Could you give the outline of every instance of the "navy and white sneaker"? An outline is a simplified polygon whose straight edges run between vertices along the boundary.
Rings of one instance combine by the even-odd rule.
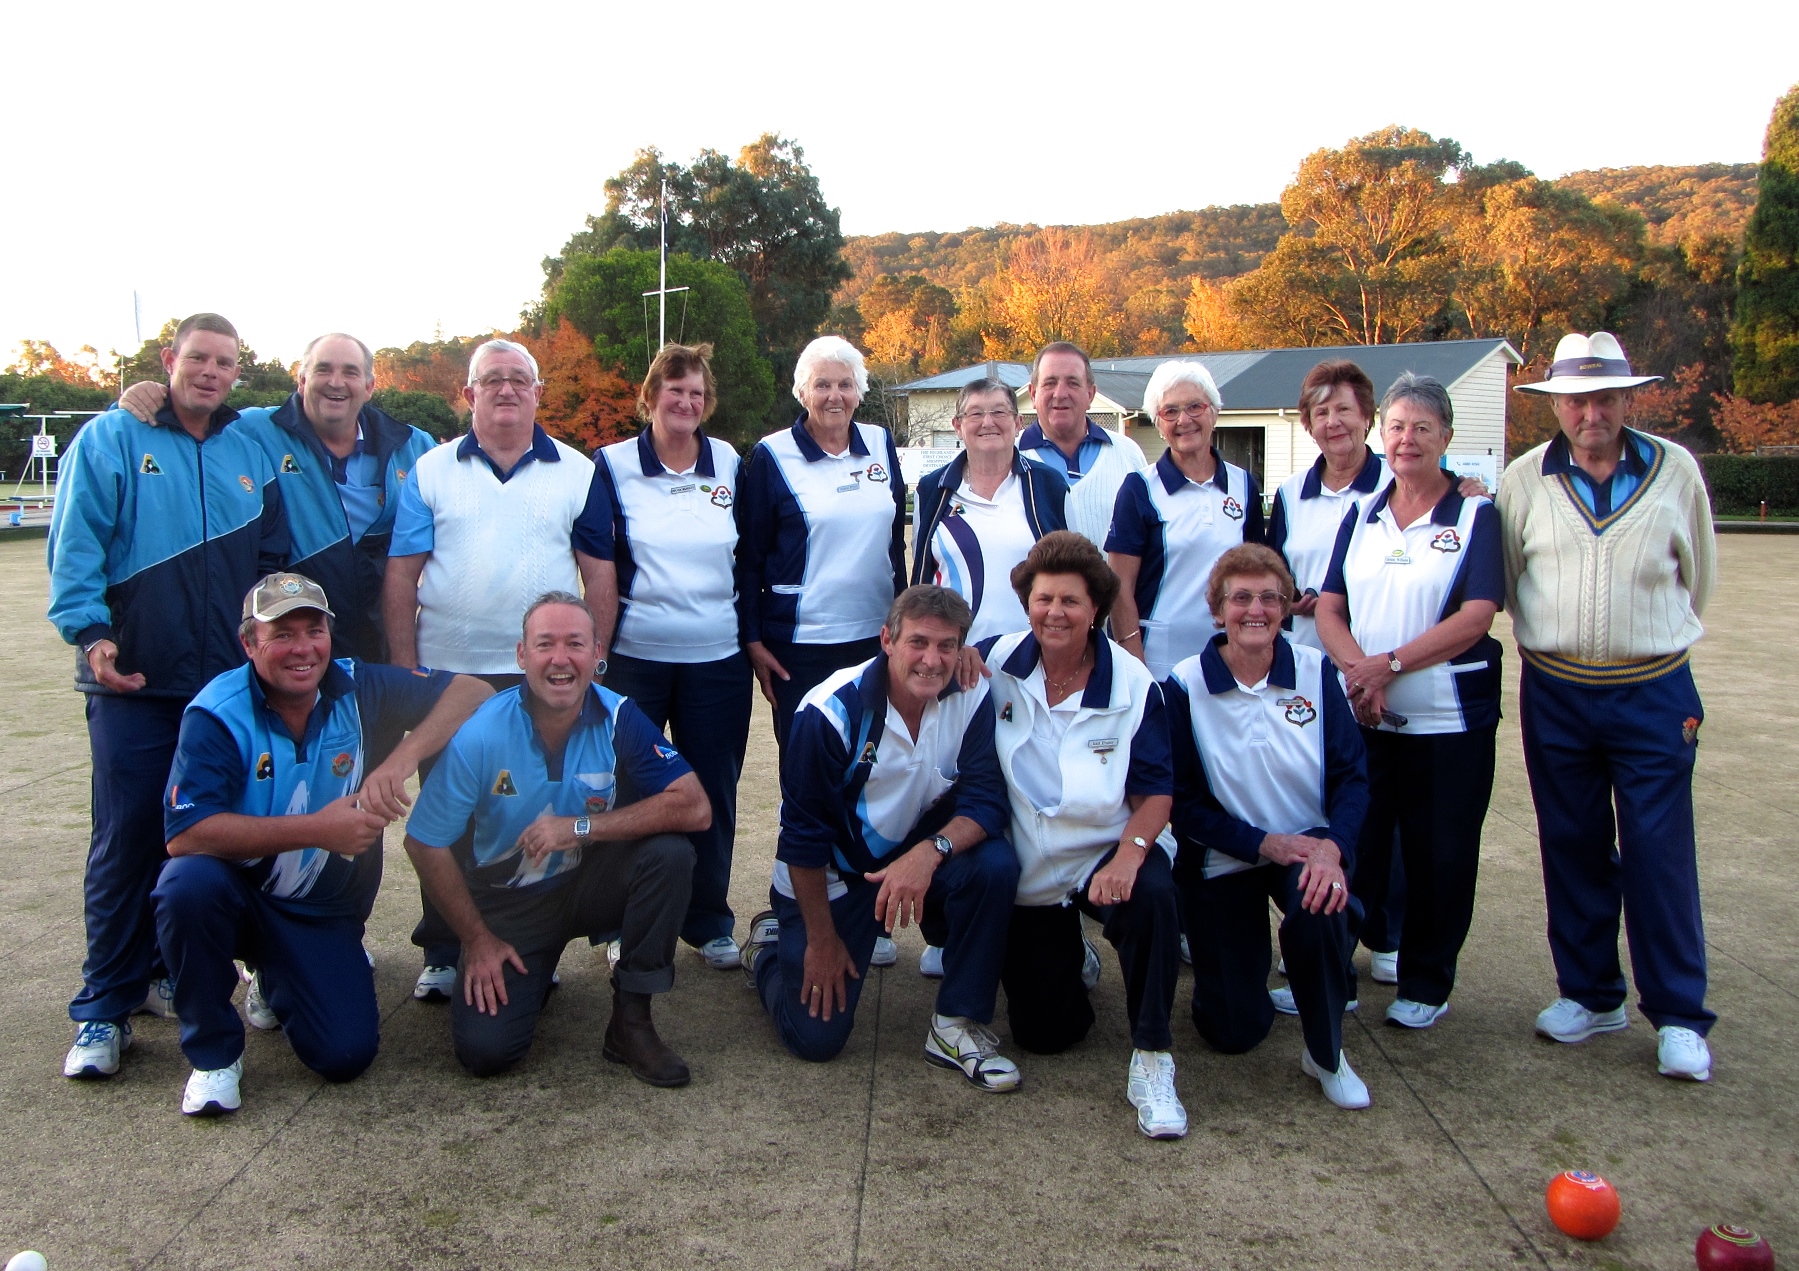
[[[719,970],[736,969],[740,964],[740,957],[737,945],[729,936],[721,936],[698,947],[698,951],[709,967]]]
[[[1298,1016],[1298,1011],[1292,989],[1288,986],[1268,991],[1275,1011],[1290,1016]],[[1355,1012],[1360,1002],[1353,998],[1346,1002],[1344,1008],[1345,1012]]]
[[[213,1116],[235,1112],[241,1107],[240,1082],[242,1071],[241,1057],[226,1068],[215,1070],[193,1070],[185,1086],[182,1102],[182,1113],[191,1116]]]
[[[1658,1029],[1658,1073],[1669,1077],[1706,1083],[1711,1077],[1712,1058],[1706,1039],[1694,1030],[1679,1026],[1666,1025]]]
[[[1138,1112],[1138,1127],[1144,1135],[1153,1139],[1170,1139],[1184,1137],[1188,1130],[1188,1118],[1176,1092],[1175,1067],[1171,1054],[1164,1051],[1152,1052],[1138,1049],[1133,1051],[1127,1078],[1127,1099]]]
[[[920,956],[919,963],[920,974],[927,978],[941,979],[944,975],[943,947],[926,944]]]
[[[1576,1044],[1598,1033],[1624,1030],[1629,1026],[1625,1008],[1622,1004],[1612,1010],[1602,1012],[1590,1010],[1572,999],[1559,998],[1537,1015],[1534,1031],[1541,1035],[1563,1043]]]
[[[1090,992],[1097,986],[1102,974],[1102,962],[1098,951],[1092,942],[1083,935],[1083,962],[1081,976],[1085,988]]]
[[[992,1092],[1009,1092],[1019,1088],[1022,1078],[1016,1063],[999,1054],[997,1037],[984,1026],[966,1017],[949,1017],[934,1013],[932,1026],[924,1047],[926,1059],[932,1064],[959,1071],[978,1088]]]
[[[897,948],[894,941],[886,936],[877,936],[869,964],[874,967],[887,967],[895,965],[897,961]]]
[[[756,987],[755,966],[758,958],[778,944],[779,936],[779,921],[773,910],[763,910],[751,920],[748,937],[738,950],[739,964],[750,987]]]
[[[135,1009],[134,1014],[146,1014],[165,1019],[178,1019],[173,1003],[173,988],[172,979],[165,977],[151,981],[145,1000]]]
[[[253,1027],[262,1031],[271,1031],[280,1028],[280,1021],[268,1003],[264,995],[261,982],[260,971],[252,974],[244,1002],[244,1014],[247,1022]]]
[[[84,1021],[78,1029],[75,1041],[65,1059],[64,1076],[75,1079],[104,1079],[116,1074],[120,1066],[120,1056],[132,1043],[132,1031],[128,1022]]]
[[[417,980],[413,992],[414,999],[426,1002],[448,1002],[455,986],[457,973],[455,966],[441,965],[426,965]]]
[[[1398,997],[1389,1007],[1385,1017],[1387,1022],[1410,1029],[1420,1030],[1428,1028],[1449,1012],[1449,1004],[1432,1005]]]

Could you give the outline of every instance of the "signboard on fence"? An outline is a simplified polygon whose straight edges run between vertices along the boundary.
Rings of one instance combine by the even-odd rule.
[[[1473,476],[1483,481],[1489,491],[1497,492],[1499,475],[1497,455],[1445,454],[1442,463],[1459,478]]]
[[[903,478],[908,486],[915,486],[922,475],[947,465],[959,452],[958,448],[922,447],[898,447]]]
[[[31,455],[32,459],[53,458],[57,455],[56,436],[47,433],[32,434],[31,440],[32,444]]]

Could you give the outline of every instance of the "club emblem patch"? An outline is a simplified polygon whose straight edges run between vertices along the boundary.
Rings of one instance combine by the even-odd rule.
[[[858,760],[859,763],[875,764],[877,760],[877,750],[875,742],[871,740],[865,743]]]
[[[654,752],[661,760],[668,761],[678,759],[679,755],[673,748],[653,743],[652,747]]]
[[[710,502],[714,505],[721,508],[728,508],[732,506],[734,501],[732,492],[728,486],[721,484],[712,488]]]
[[[1228,518],[1234,520],[1241,520],[1244,516],[1243,506],[1232,496],[1227,496],[1224,500],[1222,506],[1223,514]]]
[[[604,796],[592,795],[585,799],[585,811],[590,815],[606,812],[608,806],[608,801]]]
[[[1453,526],[1442,530],[1433,537],[1430,542],[1431,549],[1447,554],[1459,553],[1462,549],[1462,542],[1458,532]]]
[[[143,457],[139,470],[142,475],[164,475],[153,455],[146,453]]]
[[[293,455],[290,453],[283,456],[280,471],[284,474],[300,474],[301,470]]]
[[[255,780],[262,781],[271,779],[273,775],[272,755],[268,752],[263,752],[259,757],[255,769]]]
[[[1284,709],[1284,718],[1290,723],[1302,728],[1317,719],[1317,713],[1313,703],[1303,696],[1296,694],[1291,697],[1277,699],[1276,704]]]
[[[518,792],[509,771],[502,768],[491,788],[491,793],[497,796],[506,797],[516,796]]]
[[[999,716],[1000,722],[1012,722],[1013,718],[1013,704],[1009,699],[1005,704]]]
[[[884,466],[878,463],[871,462],[865,470],[865,474],[870,481],[884,483],[888,482],[888,474]]]
[[[1695,744],[1698,732],[1702,721],[1695,717],[1688,717],[1683,723],[1681,731],[1684,743],[1688,745]]]
[[[396,480],[403,483],[407,477],[407,470],[395,469]]]
[[[299,594],[302,589],[301,583],[296,579],[290,576],[282,581],[280,588],[284,594],[291,596]]]
[[[246,492],[254,493],[255,485],[249,476],[240,474],[239,483]]]
[[[347,777],[350,773],[354,764],[353,755],[347,752],[341,752],[333,758],[331,770],[334,776],[340,778]]]

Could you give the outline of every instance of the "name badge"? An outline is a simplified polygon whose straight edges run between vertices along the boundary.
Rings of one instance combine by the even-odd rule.
[[[671,495],[679,495],[693,492],[696,488],[695,483],[689,483],[678,486],[672,487],[668,490]]]
[[[850,492],[854,492],[860,488],[860,482],[853,480],[847,484],[836,487],[836,492],[841,493]]]
[[[1120,740],[1115,737],[1104,738],[1091,739],[1086,743],[1089,749],[1095,752],[1099,757],[1102,764],[1108,763],[1108,755],[1117,749]]]

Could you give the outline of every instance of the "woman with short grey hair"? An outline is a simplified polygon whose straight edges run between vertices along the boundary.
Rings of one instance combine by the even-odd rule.
[[[1492,788],[1501,678],[1501,649],[1489,630],[1506,594],[1499,516],[1489,499],[1465,497],[1441,462],[1453,435],[1453,404],[1440,381],[1407,372],[1394,382],[1381,405],[1381,426],[1390,480],[1344,518],[1317,606],[1317,634],[1342,675],[1367,748],[1370,807],[1357,844],[1353,892],[1367,911],[1384,907],[1396,826],[1409,891],[1398,949],[1398,995],[1386,1014],[1390,1023],[1427,1029],[1446,1013],[1459,953],[1471,923],[1481,831]]]

